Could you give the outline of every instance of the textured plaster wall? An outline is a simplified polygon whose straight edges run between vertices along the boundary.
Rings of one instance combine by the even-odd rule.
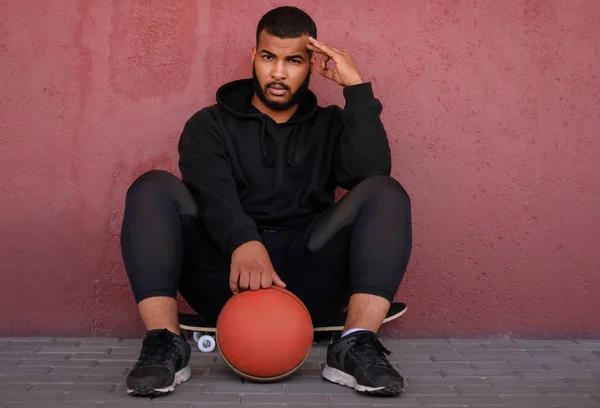
[[[409,312],[385,331],[398,336],[600,337],[600,79],[600,8],[595,0],[496,0],[307,1],[293,3],[306,9],[318,23],[321,40],[349,49],[385,107],[383,116],[393,147],[393,175],[408,189],[413,201],[414,249],[406,280],[397,297],[409,303]],[[119,233],[126,188],[143,171],[158,168],[178,173],[176,143],[185,120],[203,106],[213,102],[215,89],[223,82],[250,75],[250,50],[259,16],[281,1],[122,0],[22,1],[0,0],[0,335],[134,335],[141,329],[120,256]],[[343,103],[341,88],[316,76],[312,83],[322,104]]]

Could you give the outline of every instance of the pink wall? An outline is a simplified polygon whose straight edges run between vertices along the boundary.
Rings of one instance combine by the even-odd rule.
[[[296,2],[316,19],[322,40],[348,48],[384,105],[384,120],[393,145],[393,174],[410,192],[414,207],[414,251],[405,282],[398,296],[410,305],[409,313],[386,332],[400,336],[600,337],[600,144],[597,137],[600,126],[600,8],[595,0],[497,0],[307,1]],[[99,0],[54,2],[40,1],[0,1],[0,225],[0,335],[134,335],[141,330],[120,256],[119,233],[126,188],[141,173],[154,167],[177,172],[176,144],[185,119],[213,100],[216,88],[225,81],[250,76],[250,51],[258,18],[279,1],[221,1]],[[312,84],[323,104],[343,102],[341,88],[316,76]]]

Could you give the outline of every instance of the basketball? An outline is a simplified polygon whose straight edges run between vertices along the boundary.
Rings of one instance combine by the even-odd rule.
[[[266,289],[248,290],[230,298],[221,311],[216,324],[216,340],[220,353],[229,367],[239,375],[248,380],[262,382],[275,381],[289,376],[301,366],[309,353],[313,340],[313,327],[310,314],[301,300],[288,290],[273,286]]]

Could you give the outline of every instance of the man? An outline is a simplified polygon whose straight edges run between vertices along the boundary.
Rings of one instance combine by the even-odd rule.
[[[404,189],[391,176],[390,148],[380,116],[382,108],[348,52],[317,40],[316,24],[305,12],[293,7],[279,7],[265,14],[257,26],[256,45],[252,50],[253,78],[224,84],[216,93],[217,103],[194,114],[185,125],[179,142],[180,166],[183,181],[164,171],[151,171],[138,178],[128,190],[122,232],[122,255],[141,316],[147,330],[140,356],[127,379],[128,393],[137,396],[151,396],[173,391],[176,385],[190,378],[190,347],[179,333],[176,295],[178,290],[193,309],[214,323],[227,299],[241,292],[278,285],[292,291],[305,303],[316,325],[349,306],[344,332],[334,338],[328,348],[327,363],[322,375],[328,380],[376,395],[400,395],[404,380],[386,358],[387,351],[376,336],[402,279],[412,250],[410,200]],[[345,107],[320,107],[308,86],[312,69],[343,87]],[[337,204],[333,200],[337,185],[350,191]]]

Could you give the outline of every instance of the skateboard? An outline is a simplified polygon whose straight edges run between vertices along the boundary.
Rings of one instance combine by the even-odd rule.
[[[216,348],[216,327],[207,323],[203,317],[197,314],[179,313],[179,325],[182,330],[186,330],[193,333],[193,340],[197,343],[199,350],[206,353],[211,352]],[[313,327],[315,334],[315,341],[322,339],[326,339],[330,335],[343,330],[347,313],[343,312],[324,324]],[[383,323],[385,323],[395,320],[406,312],[407,308],[406,304],[399,302],[392,302]]]

